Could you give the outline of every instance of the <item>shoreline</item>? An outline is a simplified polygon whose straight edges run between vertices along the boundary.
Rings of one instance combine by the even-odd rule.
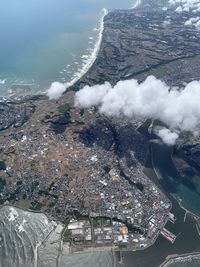
[[[80,71],[76,72],[72,77],[72,79],[68,82],[63,83],[66,87],[64,94],[80,80],[84,77],[93,65],[95,62],[98,56],[101,46],[103,37],[104,27],[104,20],[106,16],[107,16],[109,12],[107,8],[103,8],[101,12],[103,13],[99,20],[99,32],[98,37],[96,43],[94,43],[94,48],[92,49],[90,54],[88,54],[88,58],[83,66]],[[46,90],[42,91],[41,90],[37,92],[32,94],[26,94],[22,96],[14,96],[12,99],[12,96],[6,96],[8,97],[2,96],[0,98],[0,102],[4,102],[3,103],[11,101],[20,101],[27,98],[32,98],[39,96],[46,97]],[[135,4],[130,7],[129,9],[131,10],[136,8],[140,5],[142,4],[143,0],[136,0]],[[119,10],[121,9],[117,9],[115,10]]]
[[[74,74],[74,78],[72,78],[72,80],[64,84],[67,86],[65,93],[67,90],[67,89],[73,86],[84,76],[85,76],[90,69],[93,65],[97,58],[101,47],[103,37],[104,27],[104,20],[107,15],[108,15],[109,11],[105,8],[102,9],[103,14],[99,21],[100,26],[99,29],[99,35],[97,41],[94,46],[94,48],[89,56],[89,57],[86,63],[79,72],[78,72]],[[142,0],[136,0],[136,3],[128,9],[134,9],[138,7],[138,6],[142,4]],[[117,10],[119,10],[118,8]]]
[[[64,93],[66,93],[68,89],[74,86],[83,76],[87,74],[87,73],[94,63],[98,56],[102,41],[103,37],[104,27],[104,19],[109,12],[108,11],[106,8],[104,8],[100,11],[103,13],[100,18],[99,21],[99,29],[98,27],[99,32],[98,37],[96,43],[94,43],[94,48],[92,49],[90,54],[88,54],[88,58],[83,66],[80,71],[76,72],[72,77],[72,78],[69,82],[63,83],[66,87],[66,89]],[[46,95],[46,89],[42,90],[41,92],[41,90],[33,94],[26,94],[22,96],[14,96],[12,99],[12,96],[1,96],[0,98],[0,102],[3,103],[11,101],[19,101],[24,98],[34,97],[37,96],[41,96],[45,97]],[[0,78],[0,82],[2,81]],[[141,0],[136,0],[139,1]]]
[[[91,68],[95,61],[97,57],[100,50],[101,45],[103,37],[104,27],[104,19],[108,13],[108,10],[105,8],[102,9],[103,14],[100,19],[99,22],[100,25],[99,30],[99,35],[97,39],[97,41],[94,46],[94,48],[89,57],[86,63],[79,72],[78,72],[74,74],[74,78],[72,78],[72,80],[66,83],[63,84],[66,85],[66,92],[68,88],[75,85],[75,83],[79,81],[88,71]]]

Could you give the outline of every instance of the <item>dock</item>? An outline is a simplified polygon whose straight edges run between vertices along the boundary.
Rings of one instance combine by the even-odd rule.
[[[176,222],[176,218],[174,214],[170,212],[169,213],[169,221],[174,224]]]
[[[160,232],[160,234],[173,244],[175,241],[177,236],[175,235],[171,232],[165,228],[163,228]]]

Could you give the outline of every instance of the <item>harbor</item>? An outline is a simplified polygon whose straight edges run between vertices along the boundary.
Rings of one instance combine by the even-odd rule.
[[[170,242],[173,244],[175,242],[176,238],[178,235],[177,236],[175,235],[171,232],[165,228],[163,228],[160,232],[160,234],[164,237]]]
[[[178,257],[179,255],[199,253],[200,249],[200,238],[199,233],[197,229],[197,216],[193,216],[190,212],[183,209],[172,195],[172,194],[165,189],[165,193],[170,200],[172,204],[171,214],[174,214],[175,218],[174,222],[168,221],[165,227],[169,232],[173,233],[172,238],[173,243],[161,235],[160,234],[154,245],[144,250],[133,252],[122,252],[120,259],[124,264],[118,264],[119,267],[126,267],[130,266],[133,261],[134,263],[134,267],[148,266],[149,267],[162,266],[163,262],[171,255]],[[154,181],[159,188],[163,190],[163,184],[158,178],[162,177],[167,180],[168,175],[172,177],[176,176],[176,170],[172,163],[171,158],[172,148],[159,144],[155,142],[151,142],[151,153],[146,163],[145,173]],[[143,133],[147,133],[146,129],[141,129]],[[119,259],[119,254],[117,254],[117,259]],[[153,162],[154,168],[152,166]]]

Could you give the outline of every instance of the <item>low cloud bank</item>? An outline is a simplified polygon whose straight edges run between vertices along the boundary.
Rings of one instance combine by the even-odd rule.
[[[62,95],[65,91],[66,89],[66,85],[62,83],[58,82],[53,82],[50,87],[47,91],[46,94],[49,98],[51,100],[58,100]]]
[[[180,131],[188,131],[196,133],[200,130],[200,81],[193,81],[186,85],[185,88],[178,90],[174,88],[171,88],[163,82],[153,76],[149,76],[145,81],[139,84],[136,79],[120,81],[113,87],[107,82],[102,85],[96,85],[92,87],[86,86],[75,94],[75,106],[85,108],[89,108],[93,106],[99,107],[99,112],[111,116],[119,116],[123,115],[130,118],[135,116],[143,118],[159,119],[169,127],[170,129]],[[172,144],[177,140],[178,136],[177,133],[172,133],[166,129],[158,133],[165,143]],[[164,135],[169,137],[165,138]],[[169,139],[174,141],[169,141]]]

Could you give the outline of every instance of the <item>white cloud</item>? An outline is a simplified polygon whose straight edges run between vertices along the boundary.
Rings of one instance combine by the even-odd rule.
[[[180,6],[178,7],[177,7],[175,11],[178,13],[181,13],[183,10],[181,6]]]
[[[200,11],[200,0],[168,0],[169,4],[172,6],[174,6],[176,12],[178,13],[187,12],[191,12],[196,13]],[[196,18],[192,18],[192,17],[186,21],[184,22],[185,26],[193,26],[200,30],[200,21],[198,17],[197,17],[197,21],[195,21]]]
[[[171,21],[170,20],[166,20],[163,22],[163,26],[167,26],[171,24]]]
[[[189,19],[185,22],[185,26],[194,26],[198,29],[200,29],[200,19],[197,15],[197,17],[193,17]]]
[[[170,0],[168,1],[170,5],[175,5],[176,3],[176,1],[174,0]]]
[[[183,11],[188,12],[190,11],[190,8],[186,6],[186,7],[183,8]]]
[[[107,93],[110,88],[110,84],[109,83],[105,83],[102,87],[102,85],[96,85],[92,87],[86,86],[85,85],[84,90],[80,90],[80,91],[76,93],[75,106],[82,106],[86,108],[90,108],[89,107],[98,105],[102,100],[103,98]]]
[[[188,12],[191,10],[194,11],[199,11],[200,9],[200,0],[168,0],[169,4],[174,5],[178,5],[179,10],[183,9],[181,10]]]
[[[58,100],[62,95],[65,91],[66,89],[66,85],[58,82],[53,82],[50,87],[47,91],[46,93],[50,100]]]
[[[104,114],[111,116],[118,116],[123,115],[129,117],[143,117],[154,119],[159,119],[169,127],[168,128],[195,132],[200,130],[200,81],[194,81],[186,85],[185,88],[178,90],[174,88],[171,88],[161,81],[153,76],[149,76],[145,81],[139,84],[136,79],[128,80],[118,82],[114,87],[113,87],[108,83],[91,87],[87,86],[75,94],[75,102],[76,106],[87,108],[94,106],[99,107],[99,111]]]
[[[155,128],[154,131],[155,134],[161,138],[164,143],[170,146],[173,146],[176,142],[178,138],[178,134],[176,132],[172,132],[172,131],[166,128]]]
[[[192,26],[193,24],[190,18],[189,20],[185,21],[184,25],[185,23],[185,26]]]
[[[198,21],[193,25],[199,30],[200,30],[200,20]]]

